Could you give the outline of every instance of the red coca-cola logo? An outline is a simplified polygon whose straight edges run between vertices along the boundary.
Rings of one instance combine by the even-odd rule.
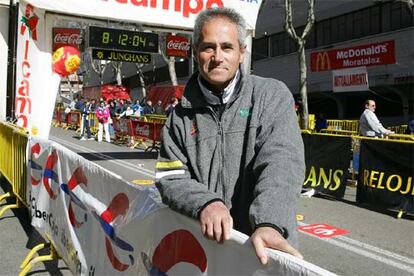
[[[54,41],[54,43],[75,44],[80,45],[82,42],[82,38],[80,34],[63,34],[60,33],[56,34],[53,41]]]
[[[83,41],[83,38],[81,34],[81,29],[67,28],[54,28],[53,31],[53,51],[63,46],[71,46],[76,48],[79,49]]]
[[[170,40],[167,45],[167,49],[178,50],[184,51],[188,51],[190,47],[190,45],[188,41],[187,42],[183,41],[176,41]]]
[[[167,55],[170,56],[186,57],[188,56],[188,52],[190,48],[190,43],[188,38],[179,36],[171,35],[167,35],[167,39],[166,50]]]

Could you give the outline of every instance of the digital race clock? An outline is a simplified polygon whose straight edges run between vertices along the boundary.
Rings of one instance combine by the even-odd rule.
[[[158,53],[158,35],[153,33],[140,32],[127,30],[108,28],[101,27],[95,26],[90,26],[88,34],[89,42],[89,47],[96,48],[130,51],[131,52],[145,52]]]

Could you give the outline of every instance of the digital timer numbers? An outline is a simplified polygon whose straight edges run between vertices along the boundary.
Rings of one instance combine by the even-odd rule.
[[[146,46],[146,38],[138,35],[135,35],[131,36],[127,34],[119,34],[118,37],[117,43],[124,46],[131,45],[135,47],[144,46]],[[109,32],[103,32],[102,35],[102,43],[106,44],[111,43],[112,43],[112,40]]]

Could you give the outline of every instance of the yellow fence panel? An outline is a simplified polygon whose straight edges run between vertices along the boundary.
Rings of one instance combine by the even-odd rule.
[[[0,173],[5,177],[12,187],[13,193],[22,203],[26,203],[26,166],[27,162],[26,157],[26,149],[28,137],[24,130],[16,126],[10,124],[0,123],[0,147],[3,151],[0,155]]]

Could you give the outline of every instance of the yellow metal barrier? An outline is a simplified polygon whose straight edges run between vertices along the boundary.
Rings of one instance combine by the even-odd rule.
[[[348,131],[359,132],[359,121],[357,120],[327,120],[327,125],[328,125],[327,129],[334,130],[343,130]]]
[[[406,128],[407,130],[408,125],[401,125],[397,126],[391,126],[387,128],[392,131],[393,131],[397,134],[405,134]]]
[[[147,122],[151,122],[165,124],[167,117],[164,115],[148,114],[149,115],[144,115],[146,123]]]
[[[32,248],[32,249],[28,254],[20,266],[21,271],[18,276],[23,276],[27,275],[29,271],[33,268],[33,266],[40,262],[43,262],[57,260],[61,258],[57,252],[55,248],[55,246],[51,238],[46,233],[46,238],[47,238],[49,242],[47,243],[43,243],[39,244]],[[50,254],[48,255],[38,256],[34,258],[33,257],[38,251],[44,249],[45,247],[49,247],[50,249]]]
[[[406,134],[393,134],[386,136],[385,139],[393,140],[408,141],[414,141],[414,135]]]
[[[26,157],[26,148],[28,137],[24,130],[16,126],[0,122],[0,147],[2,150],[2,154],[0,154],[0,171],[3,177],[8,181],[12,188],[12,191],[0,196],[0,202],[10,197],[16,197],[16,203],[4,206],[0,211],[0,218],[4,213],[4,212],[10,209],[19,208],[21,204],[26,205],[26,166],[27,162]]]
[[[89,124],[91,132],[94,135],[98,133],[99,122],[95,112],[91,113],[89,113]]]
[[[342,135],[347,136],[358,135],[358,133],[357,131],[343,130],[327,129],[323,129],[319,132],[321,133],[332,134]]]

